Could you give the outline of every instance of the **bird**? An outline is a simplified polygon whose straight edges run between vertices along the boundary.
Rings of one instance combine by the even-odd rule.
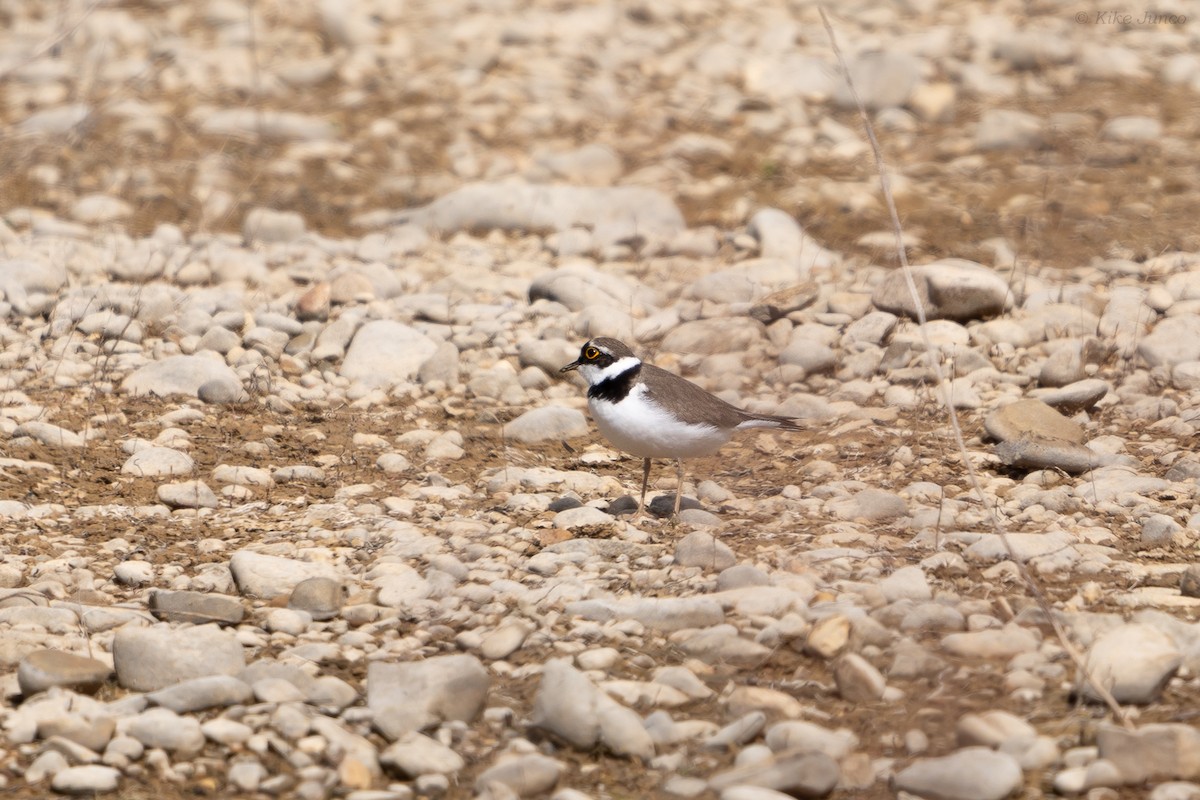
[[[622,341],[608,337],[596,337],[582,344],[578,359],[561,367],[560,373],[578,371],[586,381],[589,411],[601,434],[617,448],[643,460],[641,495],[634,520],[643,513],[652,459],[675,459],[678,482],[673,515],[679,517],[684,474],[683,459],[713,454],[731,439],[735,432],[755,428],[771,428],[789,431],[804,430],[795,420],[787,417],[751,413],[726,402],[684,378],[664,369],[644,362]]]

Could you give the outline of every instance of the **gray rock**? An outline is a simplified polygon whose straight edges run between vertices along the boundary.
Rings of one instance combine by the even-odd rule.
[[[136,396],[151,394],[160,397],[168,397],[173,395],[198,396],[199,387],[211,381],[220,381],[240,387],[241,383],[237,375],[219,355],[205,350],[192,355],[171,356],[139,368],[122,381],[121,387],[124,392]]]
[[[736,561],[736,557],[730,548],[711,534],[701,531],[693,531],[678,541],[675,547],[674,560],[679,566],[698,567],[718,572],[733,566]]]
[[[337,616],[343,606],[345,593],[341,582],[324,576],[305,579],[296,584],[289,597],[288,608],[307,612],[313,620],[322,621],[332,619]]]
[[[66,135],[88,123],[92,116],[93,111],[90,105],[79,103],[44,108],[31,114],[20,122],[16,127],[18,133],[31,135]]]
[[[1163,137],[1163,125],[1159,120],[1152,117],[1132,115],[1114,117],[1106,121],[1100,131],[1100,138],[1120,142],[1157,142]]]
[[[430,773],[454,774],[462,770],[466,763],[463,757],[450,748],[427,736],[416,732],[409,732],[401,737],[380,754],[380,761],[383,766],[398,777],[409,779]]]
[[[1137,354],[1151,367],[1163,365],[1174,366],[1181,363],[1200,360],[1200,316],[1192,314],[1166,317],[1158,322],[1150,333],[1141,340],[1137,347]]]
[[[149,609],[157,618],[170,622],[183,622],[197,624],[212,622],[227,625],[238,625],[245,617],[245,608],[237,598],[216,594],[187,591],[157,591],[150,596]]]
[[[31,652],[19,661],[17,673],[17,681],[23,695],[27,697],[54,687],[62,687],[84,692],[94,692],[112,675],[112,669],[102,662],[86,657],[62,651],[48,649]]]
[[[208,709],[248,703],[252,701],[253,695],[251,688],[247,683],[232,675],[223,674],[193,678],[179,682],[148,694],[148,698],[152,703],[180,714]]]
[[[374,724],[386,738],[395,741],[408,732],[418,731],[447,720],[473,721],[482,711],[490,684],[489,674],[478,659],[469,655],[436,656],[419,662],[399,663],[372,662],[368,667],[367,682],[367,704],[372,713]]]
[[[586,262],[575,262],[558,269],[539,274],[532,282],[528,291],[530,302],[545,299],[560,303],[575,311],[579,311],[596,306],[614,307],[624,312],[646,312],[657,305],[659,299],[652,291],[621,275],[602,272]]]
[[[235,634],[221,629],[215,625],[203,625],[182,629],[162,627],[137,628],[128,626],[117,629],[112,648],[118,683],[124,688],[145,692],[158,690],[191,678],[222,674],[235,674],[245,666],[244,652]]]
[[[924,571],[921,567],[909,565],[896,570],[879,583],[879,587],[888,602],[893,602],[904,599],[918,601],[928,600],[932,598],[933,594]]]
[[[940,800],[1002,800],[1017,791],[1022,786],[1023,776],[1019,763],[1013,756],[984,747],[968,747],[943,757],[919,759],[894,775],[892,784],[896,789],[922,797]]]
[[[835,682],[842,698],[851,703],[867,703],[876,702],[882,699],[887,688],[886,679],[878,670],[861,656],[855,653],[850,653],[840,657],[833,665]]]
[[[259,207],[250,210],[245,217],[242,230],[245,241],[252,244],[268,244],[292,242],[304,236],[306,229],[304,218],[299,213],[288,211],[279,211],[268,208]]]
[[[661,342],[660,349],[667,352],[686,354],[711,355],[719,353],[743,352],[764,339],[764,326],[756,320],[743,317],[698,319],[682,323],[670,331]]]
[[[790,751],[811,752],[822,752],[836,760],[840,760],[855,750],[859,744],[859,738],[852,732],[845,728],[831,730],[815,723],[806,721],[787,720],[776,724],[767,729],[764,740],[771,750],[778,753]]]
[[[1145,724],[1132,731],[1116,725],[1101,723],[1096,730],[1096,743],[1100,757],[1108,760],[1115,764],[1125,784],[1134,785],[1163,780],[1200,780],[1200,731],[1190,725],[1181,723],[1157,723]]]
[[[1032,149],[1040,146],[1043,140],[1043,125],[1041,119],[1029,113],[1010,109],[987,109],[982,112],[976,128],[975,145],[978,150]]]
[[[187,475],[194,471],[194,461],[188,454],[173,448],[152,446],[138,451],[125,461],[121,469],[121,473],[144,477]]]
[[[851,497],[841,498],[830,502],[827,507],[837,518],[850,520],[861,519],[871,521],[885,521],[892,520],[905,516],[908,512],[907,502],[898,495],[880,489],[864,489]]]
[[[483,657],[492,660],[504,659],[521,648],[528,637],[533,631],[533,626],[523,621],[512,621],[504,624],[484,637],[480,645],[480,652]]]
[[[116,791],[120,782],[121,772],[113,767],[98,765],[82,765],[69,767],[56,772],[51,781],[51,789],[61,794],[91,796]]]
[[[35,420],[23,423],[15,427],[11,434],[12,438],[28,437],[48,447],[59,448],[82,448],[86,443],[84,438],[78,433],[50,423]]]
[[[549,405],[527,411],[503,427],[504,438],[527,444],[576,438],[588,435],[589,429],[585,415],[579,410],[556,405]]]
[[[543,665],[541,682],[534,703],[531,721],[535,727],[564,740],[577,749],[587,750],[600,745],[617,755],[648,760],[654,756],[654,743],[635,712],[621,705],[599,689],[582,673],[564,659],[554,659]]]
[[[1049,469],[1058,469],[1070,474],[1079,474],[1093,469],[1104,462],[1104,457],[1083,445],[1057,440],[1023,438],[1013,441],[1002,442],[996,445],[995,452],[1002,463],[1016,468],[1032,470]]]
[[[918,58],[899,50],[869,50],[860,53],[852,58],[848,66],[849,77],[863,105],[869,110],[875,110],[903,106],[921,79],[921,63]],[[833,98],[834,103],[842,108],[855,108],[854,99],[845,80],[836,82]]]
[[[238,758],[231,763],[225,778],[229,784],[242,792],[252,793],[257,792],[263,782],[270,774],[258,759]]]
[[[709,778],[709,788],[720,793],[735,786],[746,785],[776,790],[798,798],[819,798],[828,795],[836,786],[841,776],[841,771],[836,760],[823,752],[791,751],[777,754],[768,759],[727,770]]]
[[[501,784],[520,798],[537,796],[552,790],[568,767],[565,763],[543,755],[534,753],[514,756],[505,759],[480,773],[476,779],[475,786],[476,792],[483,792],[495,784]]]
[[[535,157],[536,164],[552,176],[570,184],[590,186],[611,186],[624,171],[620,156],[607,146],[596,143],[589,143],[581,147],[562,152],[542,153]]]
[[[706,749],[721,750],[731,747],[745,744],[753,740],[762,732],[766,722],[766,715],[761,711],[753,711],[729,723],[703,741],[703,745]]]
[[[1004,278],[983,265],[961,259],[945,259],[926,265],[913,267],[913,279],[928,318],[964,321],[997,315],[1003,311],[1011,293]],[[916,318],[916,309],[902,273],[897,270],[887,275],[872,294],[872,301],[879,310]]]
[[[953,655],[976,658],[1009,658],[1018,654],[1032,652],[1037,649],[1040,643],[1039,637],[1033,632],[1011,623],[1000,629],[990,629],[975,631],[950,633],[943,638],[941,644],[942,648]]]
[[[1140,540],[1143,547],[1163,547],[1175,544],[1181,545],[1186,544],[1187,535],[1181,525],[1172,518],[1163,514],[1152,514],[1143,521]]]
[[[633,619],[652,629],[667,632],[691,628],[702,628],[720,624],[725,618],[721,604],[711,598],[701,597],[638,598],[629,600],[587,600],[568,603],[564,610],[567,615],[577,615],[589,620],[606,621],[617,619]]]
[[[800,338],[795,338],[779,354],[779,363],[800,367],[808,375],[818,374],[831,371],[838,365],[839,360],[837,354],[832,348],[810,339]]]
[[[160,502],[173,508],[217,508],[220,502],[215,494],[203,481],[194,480],[160,485],[157,490],[157,496]]]
[[[989,436],[1003,442],[1025,439],[1054,440],[1078,444],[1084,440],[1085,434],[1081,426],[1039,400],[1026,399],[1005,405],[988,415],[983,422]]]
[[[640,236],[668,240],[686,227],[682,214],[667,196],[656,190],[634,186],[608,187],[580,187],[560,185],[530,185],[506,182],[470,184],[455,190],[422,208],[403,212],[393,220],[399,223],[406,222],[445,233],[483,229],[494,229],[536,232],[565,230],[574,227],[590,228],[601,246]]]
[[[864,316],[856,320],[846,327],[842,337],[842,345],[861,343],[883,345],[897,325],[899,319],[895,315],[885,311],[871,311]]]
[[[362,325],[355,334],[339,370],[339,374],[352,381],[375,387],[386,387],[393,384],[414,379],[425,362],[435,354],[437,344],[413,327],[391,320],[372,320]]]
[[[268,599],[290,595],[297,585],[310,578],[326,578],[337,581],[339,577],[335,568],[327,563],[303,561],[265,554],[249,550],[238,550],[230,560],[230,570],[241,594],[245,596]]]
[[[423,384],[433,381],[439,381],[449,386],[455,386],[460,381],[460,370],[459,365],[460,353],[458,348],[454,343],[447,341],[439,342],[433,353],[421,365],[417,374],[417,379]]]
[[[1091,677],[1109,691],[1119,704],[1148,704],[1156,701],[1169,681],[1181,667],[1182,657],[1173,640],[1166,634],[1146,624],[1130,623],[1112,629],[1100,635],[1087,651],[1085,664]],[[1080,692],[1089,700],[1100,701],[1100,696],[1090,681],[1081,681]]]
[[[197,388],[196,394],[199,399],[207,404],[222,405],[245,403],[250,400],[250,396],[240,383],[235,383],[225,379],[207,380]]]
[[[1090,410],[1111,391],[1110,385],[1105,381],[1098,379],[1085,379],[1072,382],[1059,388],[1038,389],[1031,392],[1030,396],[1064,413],[1073,413]]]
[[[152,708],[122,722],[124,733],[138,741],[147,748],[157,748],[184,755],[198,753],[204,746],[205,738],[201,730],[200,722],[195,718],[182,716],[166,708]]]
[[[792,274],[790,283],[795,283],[804,278],[813,268],[826,268],[836,263],[836,256],[809,237],[790,214],[775,208],[763,208],[754,214],[748,224],[748,233],[758,239],[760,255],[765,259],[777,259],[790,267]]]

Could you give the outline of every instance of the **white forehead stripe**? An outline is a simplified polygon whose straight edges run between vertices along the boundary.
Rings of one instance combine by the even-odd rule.
[[[608,366],[598,371],[598,382],[617,376],[639,365],[641,361],[635,357],[627,356],[619,359]]]

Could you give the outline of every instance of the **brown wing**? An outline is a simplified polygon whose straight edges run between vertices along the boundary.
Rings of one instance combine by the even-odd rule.
[[[656,366],[644,364],[642,368],[642,380],[646,386],[648,398],[663,406],[671,408],[671,412],[688,424],[710,424],[723,429],[732,429],[742,422],[758,417],[734,406],[709,393],[695,384]]]

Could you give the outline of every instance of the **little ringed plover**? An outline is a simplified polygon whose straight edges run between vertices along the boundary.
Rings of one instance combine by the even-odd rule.
[[[578,359],[562,367],[560,372],[578,370],[587,382],[589,410],[600,432],[618,449],[643,459],[643,477],[641,495],[635,518],[642,515],[652,458],[670,458],[676,460],[678,483],[673,514],[679,515],[684,474],[683,459],[713,454],[738,431],[753,428],[802,429],[793,419],[747,412],[722,400],[682,377],[638,359],[627,345],[613,338],[597,337],[582,345]]]

